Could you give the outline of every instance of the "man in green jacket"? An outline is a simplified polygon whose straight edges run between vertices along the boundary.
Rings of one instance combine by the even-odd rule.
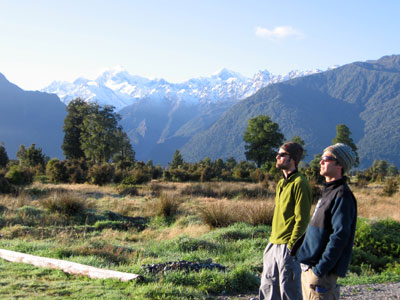
[[[294,142],[288,142],[281,146],[276,156],[276,167],[282,171],[283,177],[278,183],[276,189],[276,193],[274,214],[272,224],[272,230],[269,242],[264,252],[263,263],[263,270],[259,292],[259,300],[270,299],[270,300],[287,299],[302,299],[301,288],[301,271],[300,266],[295,257],[291,255],[291,250],[295,242],[304,234],[310,219],[310,211],[312,203],[312,193],[310,185],[306,179],[297,169],[298,164],[302,157],[303,149],[300,145]]]

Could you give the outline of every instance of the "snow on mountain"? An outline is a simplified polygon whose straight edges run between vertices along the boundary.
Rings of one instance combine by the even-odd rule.
[[[209,77],[194,78],[182,83],[171,83],[161,79],[148,79],[143,77],[130,75],[127,70],[119,66],[112,69],[106,70],[94,80],[79,78],[72,83],[68,82],[55,81],[41,91],[45,92],[57,94],[63,103],[67,104],[72,100],[79,97],[87,101],[97,102],[101,105],[113,105],[119,110],[133,103],[139,99],[147,98],[152,99],[167,99],[178,103],[182,101],[195,104],[236,99],[240,100],[250,96],[260,89],[270,84],[280,82],[299,77],[317,73],[322,71],[317,69],[309,71],[292,71],[284,75],[273,75],[266,70],[257,72],[252,78],[248,78],[236,72],[224,68],[213,74]]]

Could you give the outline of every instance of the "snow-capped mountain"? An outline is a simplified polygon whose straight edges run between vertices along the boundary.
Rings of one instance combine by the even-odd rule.
[[[117,67],[104,72],[94,80],[79,78],[73,82],[65,82],[55,81],[47,87],[42,90],[44,92],[57,94],[63,103],[67,104],[73,99],[79,97],[87,101],[94,101],[102,105],[113,105],[119,110],[136,102],[137,100],[146,98],[153,99],[168,99],[174,102],[179,102],[183,101],[194,104],[236,99],[239,100],[250,96],[260,89],[272,83],[276,83],[299,77],[321,72],[321,70],[317,69],[303,72],[299,71],[293,71],[285,75],[274,75],[266,70],[257,72],[252,78],[245,77],[238,73],[224,68],[208,77],[195,78],[181,83],[171,83],[161,79],[148,79],[143,77],[130,75],[123,67]]]

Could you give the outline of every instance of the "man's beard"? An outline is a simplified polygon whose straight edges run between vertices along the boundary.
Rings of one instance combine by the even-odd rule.
[[[276,168],[282,170],[288,170],[290,167],[288,163],[286,164],[280,164],[276,163]]]

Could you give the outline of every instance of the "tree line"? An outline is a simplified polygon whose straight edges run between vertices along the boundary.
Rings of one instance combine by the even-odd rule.
[[[78,97],[67,105],[67,114],[63,125],[64,136],[62,147],[65,156],[65,160],[51,159],[44,154],[41,148],[33,144],[27,148],[21,144],[17,154],[17,160],[9,160],[4,143],[0,144],[0,192],[9,192],[15,190],[13,187],[31,183],[34,180],[56,183],[80,183],[87,182],[100,185],[112,183],[123,186],[129,186],[144,183],[154,179],[160,179],[170,181],[211,181],[234,180],[260,182],[266,182],[280,179],[280,173],[275,167],[275,160],[276,152],[285,140],[278,124],[273,122],[268,115],[262,115],[249,119],[247,128],[243,134],[246,161],[237,161],[232,157],[225,160],[217,159],[213,161],[208,157],[196,163],[185,162],[179,150],[176,150],[170,163],[165,167],[159,165],[155,166],[151,160],[146,162],[135,161],[135,154],[128,137],[119,124],[120,118],[112,106],[101,106],[96,103],[88,103]],[[368,170],[353,172],[358,183],[363,184],[373,181],[384,181],[388,178],[396,178],[399,173],[395,165],[382,160],[376,160]],[[313,184],[320,184],[323,178],[319,174],[320,153],[309,163],[301,162],[300,169]],[[341,142],[350,146],[357,155],[357,165],[359,161],[357,148],[351,137],[351,132],[345,124],[338,124],[336,128],[336,134],[331,143]],[[304,141],[298,135],[290,140],[297,142],[306,148]],[[397,190],[398,180],[392,180],[393,190]]]

